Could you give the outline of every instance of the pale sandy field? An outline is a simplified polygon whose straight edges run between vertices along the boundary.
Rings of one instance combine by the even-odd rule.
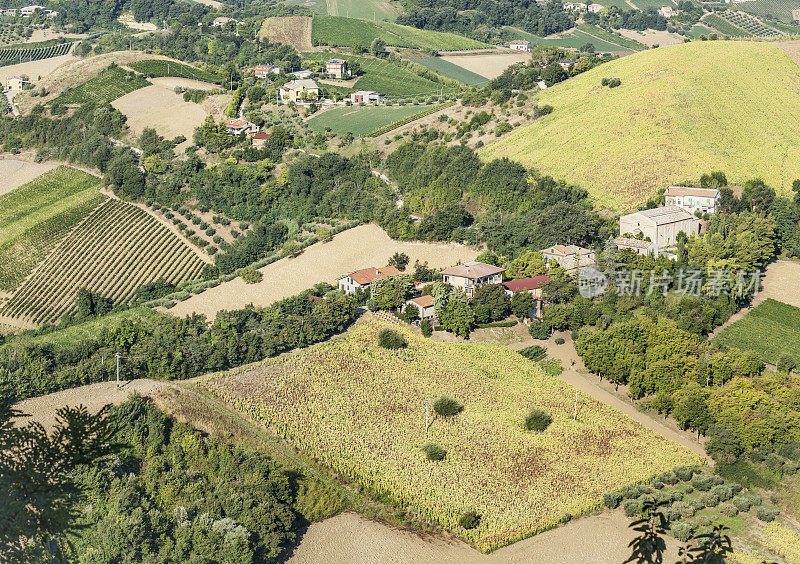
[[[211,90],[220,89],[220,86],[210,83],[198,80],[175,77],[158,77],[149,79],[153,84],[172,90],[177,87],[189,89],[213,91]]]
[[[761,291],[757,297],[757,300],[762,301],[770,298],[796,307],[800,307],[800,263],[786,260],[780,260],[772,264],[767,268],[765,277],[763,278]]]
[[[477,55],[449,55],[440,57],[444,60],[462,67],[470,71],[490,79],[497,78],[507,67],[519,62],[526,62],[530,60],[530,53],[514,52],[510,51],[506,53],[479,54]]]
[[[220,9],[223,5],[222,3],[216,0],[193,0],[194,2],[208,6],[209,6],[216,9]]]
[[[262,282],[255,284],[246,284],[240,277],[176,304],[169,312],[182,317],[194,313],[204,314],[213,319],[218,311],[240,309],[251,303],[257,306],[267,306],[281,299],[292,296],[321,282],[336,283],[339,277],[349,272],[372,266],[385,266],[390,257],[396,252],[405,252],[410,258],[410,268],[417,259],[436,268],[446,267],[475,258],[480,253],[473,248],[449,244],[438,244],[394,241],[378,225],[370,224],[356,227],[336,235],[331,242],[312,245],[296,258],[284,258],[260,269],[263,276]]]
[[[658,45],[662,46],[673,45],[683,43],[683,37],[677,34],[671,33],[667,31],[660,31],[649,29],[642,32],[631,30],[619,29],[620,34],[625,37],[629,38],[649,46]]]
[[[35,178],[56,167],[55,163],[36,163],[28,162],[11,158],[0,157],[0,195],[7,193],[35,179]]]
[[[24,41],[26,43],[40,42],[53,39],[66,38],[77,38],[81,39],[87,37],[87,34],[73,34],[54,31],[50,29],[34,29],[32,36]]]
[[[137,22],[134,18],[132,14],[124,14],[118,17],[118,21],[127,27],[131,29],[142,31],[156,31],[160,28],[154,24],[149,22]]]
[[[783,41],[775,42],[774,44],[783,50],[796,62],[800,65],[800,41],[796,40],[790,41]]]
[[[77,57],[69,54],[42,60],[0,67],[0,80],[5,88],[6,79],[12,76],[27,75],[34,83],[54,72],[58,68],[71,62],[77,60]]]

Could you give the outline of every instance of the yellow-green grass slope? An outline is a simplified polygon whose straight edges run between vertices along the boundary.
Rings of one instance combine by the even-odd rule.
[[[800,174],[800,68],[786,53],[769,43],[718,41],[688,43],[646,51],[604,64],[538,94],[539,103],[553,105],[553,113],[517,131],[481,151],[485,159],[507,156],[549,174],[584,186],[601,206],[621,211],[643,202],[658,189],[679,181],[699,179],[700,174],[714,170],[724,170],[731,182],[740,183],[759,176],[779,190],[786,190]],[[613,89],[601,86],[602,77],[620,77],[622,85]]]
[[[360,321],[349,333],[320,346],[207,378],[199,385],[335,471],[430,523],[443,526],[486,552],[554,526],[566,512],[575,516],[598,506],[604,492],[647,478],[680,464],[699,463],[697,456],[593,399],[578,392],[578,420],[572,419],[577,390],[546,374],[539,366],[499,344],[442,344],[424,338],[406,329],[389,326],[403,333],[409,346],[392,352],[377,346],[378,331],[387,325],[372,318]],[[447,394],[464,403],[463,412],[451,418],[433,418],[429,431],[425,432],[425,404]],[[554,420],[542,434],[523,430],[523,420],[532,407],[544,408]],[[442,462],[428,461],[421,448],[428,443],[436,443],[448,452]],[[468,531],[459,526],[459,517],[468,510],[482,515],[479,527]]]

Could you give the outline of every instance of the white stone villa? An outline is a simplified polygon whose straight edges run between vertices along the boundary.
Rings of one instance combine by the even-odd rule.
[[[382,268],[371,267],[348,273],[339,278],[338,284],[338,288],[348,294],[352,294],[359,290],[365,290],[374,281],[398,275],[401,272],[396,268],[392,266],[387,266]]]
[[[468,297],[472,297],[477,288],[484,285],[495,284],[500,284],[502,281],[502,274],[506,269],[475,261],[470,261],[442,271],[442,281],[455,287],[463,289]]]
[[[711,214],[715,213],[720,196],[720,191],[717,189],[708,189],[692,187],[676,186],[670,186],[665,192],[665,205],[669,206],[672,205],[678,206],[693,214],[697,211]]]

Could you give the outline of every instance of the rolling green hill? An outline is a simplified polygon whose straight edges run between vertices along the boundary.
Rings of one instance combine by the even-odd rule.
[[[507,137],[481,150],[485,160],[505,156],[587,188],[598,204],[619,211],[646,201],[658,188],[684,180],[695,180],[710,170],[724,170],[730,182],[739,183],[759,176],[778,190],[786,190],[800,174],[800,66],[773,44],[750,42],[717,41],[689,43],[649,50],[612,61],[538,94],[539,103],[554,106],[552,114],[519,129]],[[601,86],[602,77],[620,77],[622,86],[612,89]]]

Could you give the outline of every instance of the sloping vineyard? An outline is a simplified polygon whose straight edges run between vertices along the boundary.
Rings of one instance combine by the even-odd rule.
[[[127,71],[113,64],[88,81],[74,88],[65,90],[49,103],[54,106],[65,105],[77,105],[91,101],[99,105],[110,102],[126,94],[150,84],[144,77],[132,71]]]
[[[46,47],[28,48],[10,48],[0,49],[0,65],[7,65],[35,61],[59,56],[68,54],[74,43],[63,43],[61,44]]]
[[[159,60],[153,59],[133,62],[128,65],[131,68],[149,78],[166,77],[177,77],[197,80],[215,84],[219,84],[224,78],[217,74],[200,69],[184,64],[173,61]]]
[[[86,288],[120,303],[130,299],[137,288],[148,282],[163,279],[175,283],[199,276],[205,263],[178,237],[156,219],[140,208],[117,200],[109,200],[98,208],[51,252],[0,311],[0,315],[16,318],[35,324],[54,323],[74,308],[77,289]]]

